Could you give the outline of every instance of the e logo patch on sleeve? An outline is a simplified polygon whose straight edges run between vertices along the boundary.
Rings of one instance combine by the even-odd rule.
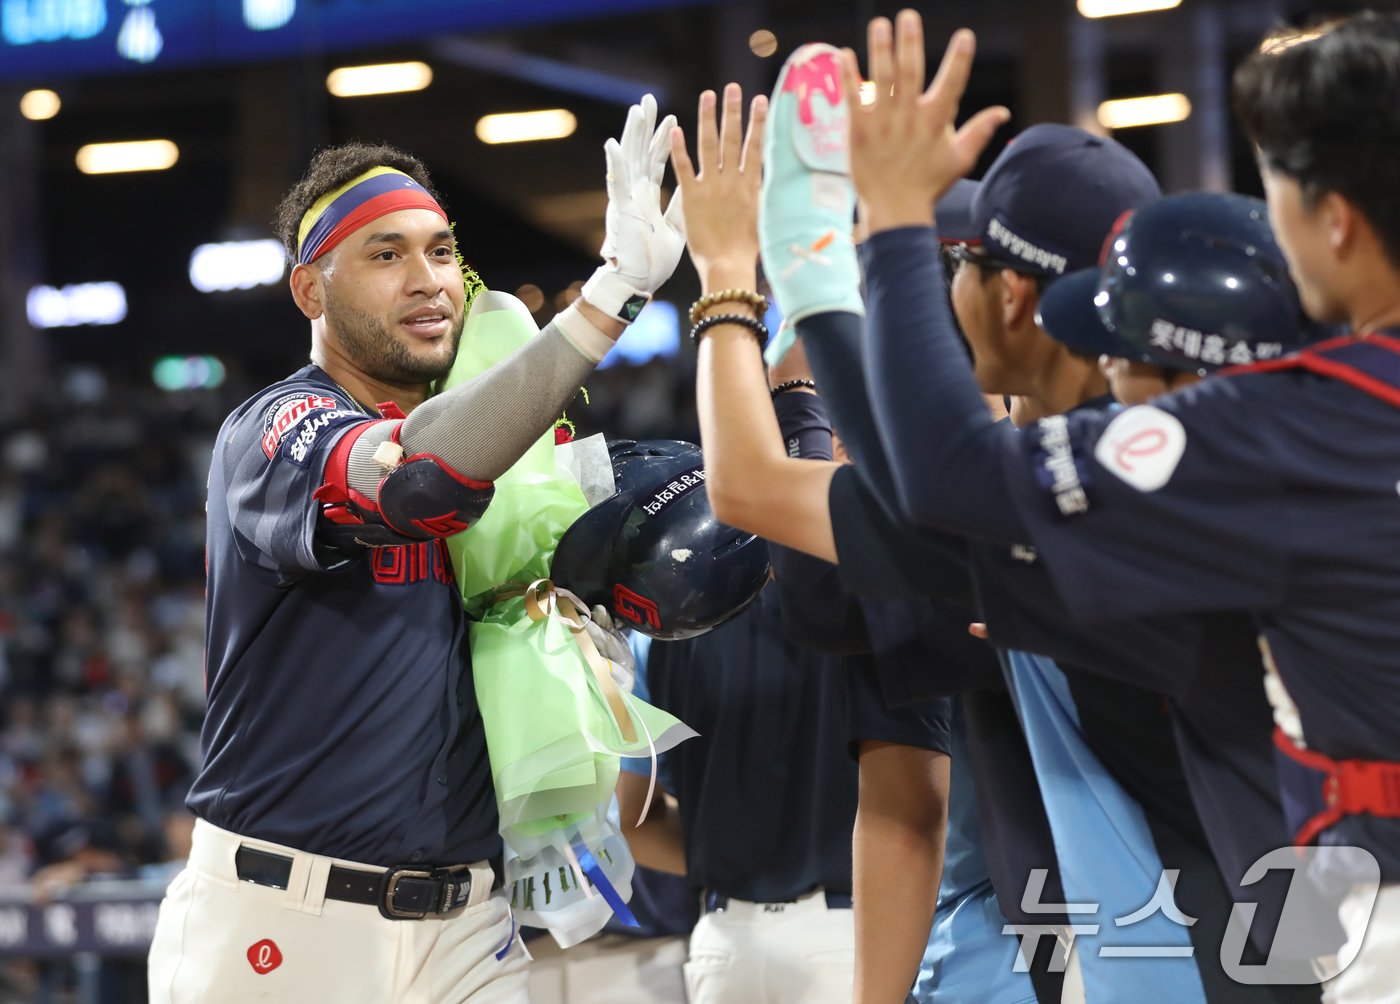
[[[1175,416],[1152,405],[1139,405],[1125,410],[1110,422],[1100,437],[1094,449],[1095,459],[1108,471],[1141,492],[1153,492],[1165,486],[1174,474],[1186,447],[1186,433],[1181,423]]]

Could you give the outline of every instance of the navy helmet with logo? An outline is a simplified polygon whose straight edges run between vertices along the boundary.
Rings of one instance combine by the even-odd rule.
[[[766,541],[718,522],[707,498],[703,458],[698,447],[685,442],[614,440],[608,443],[617,491],[576,520],[561,538],[552,563],[551,576],[555,583],[574,592],[588,604],[605,606],[619,625],[629,626],[659,640],[674,640],[704,633],[742,611],[754,600],[769,577],[769,559]]]
[[[1040,324],[1053,338],[1084,354],[1141,360],[1172,369],[1204,373],[1229,365],[1242,365],[1286,354],[1328,334],[1305,318],[1283,256],[1270,227],[1264,201],[1240,195],[1198,192],[1169,196],[1128,214],[1105,246],[1101,267],[1077,272],[1047,289],[1040,303]]]

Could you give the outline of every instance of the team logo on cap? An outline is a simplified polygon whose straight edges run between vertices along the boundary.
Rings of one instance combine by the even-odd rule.
[[[1011,255],[1039,269],[1057,274],[1063,274],[1068,266],[1068,258],[1064,255],[1055,253],[1037,245],[1014,232],[998,218],[994,217],[987,224],[987,239],[994,242]]]

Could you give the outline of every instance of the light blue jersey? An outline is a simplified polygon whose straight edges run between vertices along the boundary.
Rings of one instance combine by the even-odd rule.
[[[919,1004],[1034,1004],[1036,997],[1028,972],[1015,972],[1018,955],[1018,938],[1001,933],[1006,922],[995,897],[985,859],[969,761],[966,727],[959,700],[954,699],[948,819],[944,867],[933,928],[911,999]]]
[[[1204,1004],[1206,999],[1186,926],[1160,909],[1121,927],[1115,921],[1136,916],[1155,896],[1164,871],[1141,806],[1117,782],[1086,744],[1065,674],[1052,659],[1023,652],[1008,651],[1013,694],[1028,743],[1054,839],[1064,893],[1072,904],[1099,904],[1096,913],[1071,913],[1070,921],[1080,927],[1074,941],[1088,1001],[1132,1000],[1138,1004]],[[1166,910],[1177,912],[1173,901],[1166,900]]]

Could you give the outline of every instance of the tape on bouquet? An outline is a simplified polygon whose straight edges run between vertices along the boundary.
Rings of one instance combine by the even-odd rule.
[[[525,593],[526,610],[534,621],[555,612],[564,620],[598,681],[625,741],[635,742],[637,737],[633,722],[639,723],[647,741],[650,766],[648,790],[636,825],[640,826],[647,817],[654,796],[659,770],[655,741],[642,715],[632,715],[628,702],[633,699],[617,685],[612,673],[613,663],[601,655],[584,627],[586,615],[579,613],[588,609],[587,604],[569,590],[556,586],[549,580],[537,580],[528,587]]]
[[[611,674],[611,663],[600,654],[585,629],[585,617],[578,612],[589,607],[577,596],[544,578],[530,584],[525,590],[524,599],[526,612],[534,622],[555,616],[567,626],[599,685],[624,740],[634,744],[637,739],[637,732],[621,691]]]
[[[595,888],[619,919],[627,926],[636,927],[640,925],[607,876],[603,868],[581,837],[577,836],[570,842],[562,843],[562,848],[579,877],[585,895],[591,898]]]

